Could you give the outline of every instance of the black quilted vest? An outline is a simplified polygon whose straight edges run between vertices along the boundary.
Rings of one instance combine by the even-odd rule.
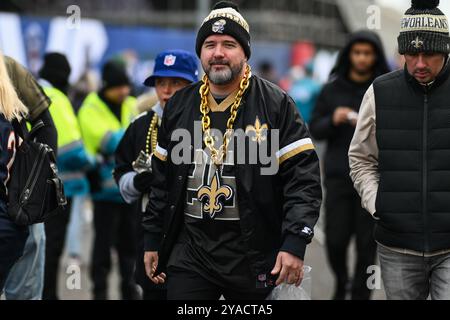
[[[432,252],[450,248],[450,89],[449,68],[447,64],[431,86],[427,87],[422,86],[405,70],[396,71],[375,79],[374,86],[376,109],[376,135],[379,152],[379,167],[380,179],[376,203],[377,214],[380,218],[375,229],[375,240],[387,246],[408,249],[423,252]]]

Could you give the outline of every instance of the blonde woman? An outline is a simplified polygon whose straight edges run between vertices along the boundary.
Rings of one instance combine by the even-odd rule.
[[[44,224],[34,224],[28,228],[28,237],[23,250],[23,255],[19,258],[10,271],[7,279],[4,285],[4,296],[6,300],[38,300],[42,299],[42,295],[44,283],[45,241]],[[30,72],[23,66],[12,58],[4,55],[4,62],[6,66],[9,77],[19,97],[28,109],[27,121],[33,125],[39,121],[44,122],[44,127],[38,132],[36,137],[37,141],[48,145],[55,151],[57,151],[57,132],[49,111],[50,104],[51,102]]]
[[[3,56],[0,52],[0,292],[2,292],[7,275],[17,259],[21,256],[28,234],[28,228],[17,226],[9,217],[7,213],[7,189],[10,171],[14,160],[17,142],[16,137],[11,122],[16,119],[20,121],[28,113],[28,109],[24,105],[18,97],[14,87],[11,82],[5,65]]]

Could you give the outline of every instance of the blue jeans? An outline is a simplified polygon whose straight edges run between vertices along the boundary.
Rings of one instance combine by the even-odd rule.
[[[83,237],[82,231],[84,219],[83,207],[86,200],[86,196],[82,195],[72,197],[72,204],[71,208],[70,217],[66,239],[66,248],[69,256],[75,256],[80,257],[82,254],[82,250],[81,245]]]
[[[14,265],[6,281],[5,288],[5,298],[8,300],[41,300],[43,287],[45,256],[45,236],[44,225],[42,224],[36,224],[29,227],[29,235],[26,242],[23,254],[20,258]]]
[[[4,207],[0,204],[0,294],[2,293],[7,278],[10,271],[14,264],[22,255],[28,234],[28,228],[16,225],[8,216]]]
[[[386,294],[387,300],[426,300],[430,294],[432,300],[450,300],[450,254],[446,254],[430,257],[425,257],[409,255],[395,252],[379,245],[378,250],[381,268],[381,274]]]

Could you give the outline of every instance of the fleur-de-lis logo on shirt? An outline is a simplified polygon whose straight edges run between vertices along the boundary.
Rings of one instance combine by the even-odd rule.
[[[197,198],[201,201],[208,200],[204,206],[203,210],[210,215],[211,218],[214,218],[216,214],[221,212],[223,208],[223,202],[232,198],[233,194],[232,188],[227,185],[221,185],[218,171],[216,171],[209,186],[203,186],[198,190]]]
[[[267,138],[268,125],[266,124],[261,124],[261,123],[258,117],[256,117],[255,124],[253,125],[248,125],[246,128],[245,132],[246,134],[252,132],[254,132],[254,136],[252,137],[252,141],[260,143],[261,141],[265,141]]]
[[[417,36],[415,40],[411,41],[411,43],[414,47],[418,49],[422,47],[424,45],[424,41],[420,40],[421,39]]]

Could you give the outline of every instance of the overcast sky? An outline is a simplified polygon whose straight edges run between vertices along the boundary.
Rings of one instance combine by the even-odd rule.
[[[391,7],[396,9],[403,13],[411,6],[411,0],[375,0],[382,5]],[[439,7],[443,13],[450,17],[450,0],[441,0],[440,3]]]

